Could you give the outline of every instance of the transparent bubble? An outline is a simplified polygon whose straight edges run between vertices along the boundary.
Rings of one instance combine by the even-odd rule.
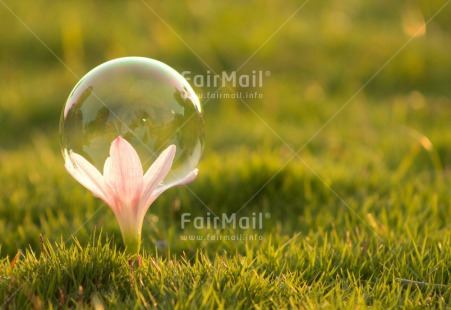
[[[186,80],[172,68],[156,60],[140,57],[126,57],[109,61],[93,69],[80,80],[69,95],[61,117],[60,126],[60,139],[62,151],[66,161],[72,161],[68,155],[71,151],[80,154],[102,172],[112,141],[121,135],[137,150],[145,172],[163,150],[172,144],[176,144],[176,154],[171,171],[163,182],[167,183],[180,180],[196,168],[202,152],[204,139],[204,126],[201,106],[195,93]]]

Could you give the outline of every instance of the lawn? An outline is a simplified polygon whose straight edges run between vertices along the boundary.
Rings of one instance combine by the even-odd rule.
[[[451,0],[430,0],[406,2],[356,1],[202,1],[62,2],[0,1],[0,308],[159,308],[168,309],[225,308],[229,309],[268,308],[387,308],[451,307],[451,84]],[[140,267],[124,249],[119,226],[111,209],[68,175],[59,146],[59,121],[66,99],[78,80],[96,65],[123,56],[144,56],[162,61],[188,77],[204,108],[205,144],[197,179],[189,185],[169,189],[151,206],[144,221]],[[197,81],[222,73],[262,77],[262,85],[206,85]],[[262,225],[199,228],[194,221],[234,215],[238,218],[254,219]]]

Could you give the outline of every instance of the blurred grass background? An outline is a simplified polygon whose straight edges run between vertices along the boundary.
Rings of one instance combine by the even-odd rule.
[[[198,178],[189,188],[199,199],[185,188],[171,189],[152,206],[144,224],[144,248],[151,249],[161,240],[174,252],[194,253],[198,247],[206,246],[205,251],[213,253],[222,248],[233,252],[245,248],[245,243],[208,243],[180,241],[180,214],[186,212],[206,216],[205,204],[212,212],[229,214],[243,207],[242,215],[262,211],[271,213],[271,220],[265,224],[265,238],[275,233],[288,236],[298,232],[319,240],[331,232],[344,238],[348,232],[367,231],[369,239],[383,236],[390,240],[410,240],[412,230],[421,238],[449,235],[449,207],[451,203],[451,56],[451,6],[447,6],[434,16],[446,1],[434,0],[389,2],[348,0],[344,1],[233,1],[223,2],[201,1],[81,1],[55,2],[39,0],[33,2],[1,0],[0,8],[0,252],[2,257],[14,255],[20,249],[39,247],[39,233],[53,241],[70,239],[73,233],[82,243],[101,227],[120,241],[120,232],[112,213],[106,206],[96,213],[102,203],[69,176],[64,169],[58,143],[58,122],[65,100],[78,79],[100,63],[122,56],[143,56],[158,59],[176,69],[204,75],[209,71],[250,73],[254,70],[270,71],[261,89],[249,89],[262,93],[263,99],[203,99],[206,127],[206,146]],[[349,104],[325,128],[321,127],[345,104]],[[228,86],[218,92],[249,91]],[[214,92],[214,88],[196,88],[197,93]],[[292,150],[301,149],[300,158],[292,159]]]

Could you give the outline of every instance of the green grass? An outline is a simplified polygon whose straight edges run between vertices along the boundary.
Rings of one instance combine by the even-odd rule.
[[[128,256],[114,246],[112,240],[94,236],[92,241],[83,246],[75,239],[69,247],[63,242],[53,245],[46,242],[38,253],[29,250],[14,263],[7,259],[2,263],[2,297],[8,300],[5,306],[19,308],[30,304],[35,307],[64,305],[84,307],[89,302],[94,307],[101,304],[107,307],[139,306],[169,308],[175,307],[186,308],[210,307],[219,308],[315,307],[319,306],[345,308],[358,306],[391,307],[447,306],[451,300],[449,286],[416,286],[413,282],[401,283],[399,276],[415,279],[421,278],[431,283],[448,283],[451,244],[449,234],[440,238],[440,242],[428,245],[434,238],[428,238],[416,243],[414,239],[398,240],[394,238],[383,238],[382,242],[365,236],[362,232],[348,232],[345,237],[332,233],[317,234],[311,237],[306,237],[299,233],[289,238],[275,228],[271,235],[259,244],[252,242],[247,243],[242,251],[222,251],[207,255],[205,250],[199,251],[194,255],[147,253],[142,254],[142,265],[138,268],[130,266]]]
[[[197,180],[188,186],[168,190],[151,206],[143,227],[142,266],[130,265],[113,212],[70,177],[64,168],[58,142],[58,118],[69,92],[78,80],[0,3],[0,173],[0,308],[133,308],[350,308],[363,307],[386,308],[451,307],[451,235],[449,213],[451,202],[451,98],[449,71],[451,42],[451,3],[427,25],[426,34],[413,39],[373,78],[374,74],[411,38],[406,17],[413,12],[429,20],[445,1],[421,1],[417,4],[346,1],[310,1],[243,66],[240,72],[271,71],[261,90],[264,99],[225,99],[203,100],[206,128],[206,145]],[[141,2],[99,4],[81,0],[77,5],[41,1],[32,4],[5,2],[79,78],[97,64],[118,56],[139,55],[158,59],[181,71],[205,74],[207,70],[230,72],[241,66],[302,3],[297,1],[261,1],[210,3],[170,1],[148,4],[173,30],[168,28]],[[204,217],[210,213],[245,216],[260,212],[268,215],[261,230],[180,228],[182,212]],[[257,236],[263,240],[183,240],[182,236],[238,236]],[[206,67],[172,31],[176,32],[211,68]],[[221,92],[248,91],[226,87]],[[195,90],[206,94],[212,87]]]

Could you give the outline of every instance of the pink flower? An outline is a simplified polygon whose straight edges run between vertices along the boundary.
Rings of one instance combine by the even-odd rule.
[[[197,169],[188,174],[184,179],[167,184],[162,183],[171,168],[176,151],[176,145],[171,145],[163,151],[144,175],[142,165],[138,155],[134,148],[126,140],[119,136],[113,142],[110,149],[110,156],[105,160],[103,175],[90,163],[82,156],[71,151],[65,154],[66,160],[65,166],[68,172],[80,183],[107,204],[113,211],[119,223],[123,238],[128,250],[139,252],[142,226],[145,214],[150,206],[161,193],[171,187],[188,183],[194,180],[197,175]]]

